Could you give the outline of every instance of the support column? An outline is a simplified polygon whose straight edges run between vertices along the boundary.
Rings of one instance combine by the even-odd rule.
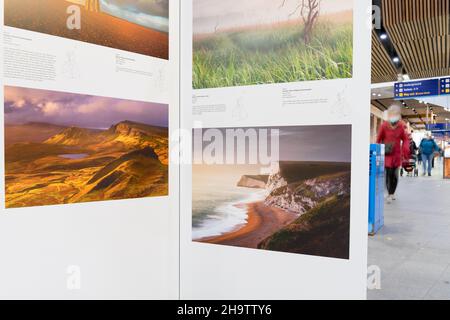
[[[95,12],[100,12],[100,5],[99,0],[86,0],[85,6],[86,10],[87,10]]]
[[[373,119],[372,136],[372,143],[375,143],[377,138],[378,132],[378,117],[375,115],[373,115]]]

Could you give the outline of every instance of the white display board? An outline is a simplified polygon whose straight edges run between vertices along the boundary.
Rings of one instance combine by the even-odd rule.
[[[370,73],[370,1],[336,0],[322,2],[312,32],[305,32],[297,1],[242,1],[237,7],[234,2],[194,0],[182,2],[182,99],[185,103],[181,110],[182,127],[187,140],[193,133],[194,165],[186,164],[181,166],[181,233],[180,245],[181,298],[186,299],[364,299],[366,295],[367,253],[368,164]],[[230,130],[274,130],[279,137],[279,156],[277,169],[263,172],[259,162],[255,168],[247,163],[222,163],[228,155],[217,157],[217,150],[235,151],[234,146],[229,149],[216,142]],[[248,132],[246,147],[259,146],[262,138]],[[326,214],[343,214],[333,225],[333,218]],[[252,151],[245,151],[246,161],[252,157]],[[199,160],[202,152],[211,158]],[[192,108],[188,108],[187,100],[192,101]]]
[[[0,120],[7,139],[0,139],[1,196],[0,205],[0,298],[55,299],[178,299],[178,211],[179,167],[170,157],[169,140],[179,121],[178,75],[179,71],[179,1],[163,1],[148,7],[133,1],[91,1],[93,5],[89,7],[87,1],[35,0],[4,0],[1,5],[2,29],[1,33],[3,73],[1,98],[6,102]]]
[[[5,104],[0,120],[4,133],[0,142],[1,197],[0,202],[0,298],[51,299],[285,299],[364,299],[366,294],[370,68],[370,0],[320,0],[320,6],[312,8],[310,25],[303,23],[298,0],[247,0],[238,4],[216,0],[163,0],[159,1],[107,0],[3,0],[1,8],[2,77],[1,96]],[[243,133],[246,151],[231,158],[235,149],[223,144],[227,165],[221,164],[217,138],[229,135]],[[256,163],[248,163],[258,153]]]

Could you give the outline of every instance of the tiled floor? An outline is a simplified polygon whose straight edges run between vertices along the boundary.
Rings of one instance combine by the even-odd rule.
[[[398,191],[398,198],[394,203],[385,205],[385,227],[375,236],[369,238],[369,265],[378,265],[381,269],[381,290],[368,290],[368,299],[450,299],[450,180],[442,180],[441,166],[438,162],[432,177],[425,177],[413,178],[405,177],[401,179]]]

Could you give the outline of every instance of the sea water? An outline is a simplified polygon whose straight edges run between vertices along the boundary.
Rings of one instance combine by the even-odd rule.
[[[235,168],[231,170],[218,169],[207,173],[194,169],[193,172],[193,202],[192,225],[192,239],[196,240],[207,237],[218,236],[234,230],[238,227],[246,223],[248,218],[247,205],[255,202],[262,201],[266,195],[266,191],[261,189],[255,189],[238,187],[237,184],[241,176],[245,174],[259,174],[258,168],[251,168],[245,165],[245,168]]]

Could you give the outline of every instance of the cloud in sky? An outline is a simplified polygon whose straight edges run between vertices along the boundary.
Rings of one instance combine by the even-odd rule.
[[[22,124],[32,122],[42,122],[61,125],[72,126],[76,126],[88,128],[100,128],[105,129],[116,123],[126,120],[138,122],[150,125],[168,127],[168,106],[164,104],[151,103],[111,98],[43,90],[14,87],[5,87],[5,100],[4,107],[6,124]]]
[[[280,160],[307,161],[326,161],[347,162],[351,162],[351,150],[352,146],[351,141],[352,130],[350,125],[325,125],[321,126],[311,126],[285,127],[280,129]]]
[[[270,135],[274,133],[270,130],[278,130],[279,138],[279,160],[284,161],[306,161],[341,162],[351,162],[352,148],[351,137],[352,139],[352,127],[349,125],[320,125],[316,126],[298,126],[247,128],[226,128],[218,129],[225,140],[227,135],[227,130],[243,129],[245,133],[255,133],[258,141],[257,144],[259,146],[261,138],[268,139],[268,150],[272,142]],[[248,160],[250,150],[254,150],[255,145],[249,146],[249,141],[247,138],[246,143],[246,157]],[[210,145],[211,141],[203,141],[203,147]],[[203,152],[202,149],[195,148],[194,152],[197,151]],[[224,142],[224,150],[227,148]],[[208,129],[204,129],[203,134]],[[262,129],[267,131],[260,131]]]
[[[104,12],[117,17],[145,27],[165,32],[168,32],[169,28],[169,0],[100,0],[101,10]]]
[[[194,9],[194,34],[213,32],[217,28],[220,30],[240,27],[283,22],[289,20],[299,19],[299,15],[292,15],[296,10],[300,0],[286,0],[285,5],[282,6],[283,0],[250,0],[240,1],[237,6],[235,1],[213,0],[193,0]],[[340,12],[353,10],[353,0],[321,0],[321,15],[334,14]]]

